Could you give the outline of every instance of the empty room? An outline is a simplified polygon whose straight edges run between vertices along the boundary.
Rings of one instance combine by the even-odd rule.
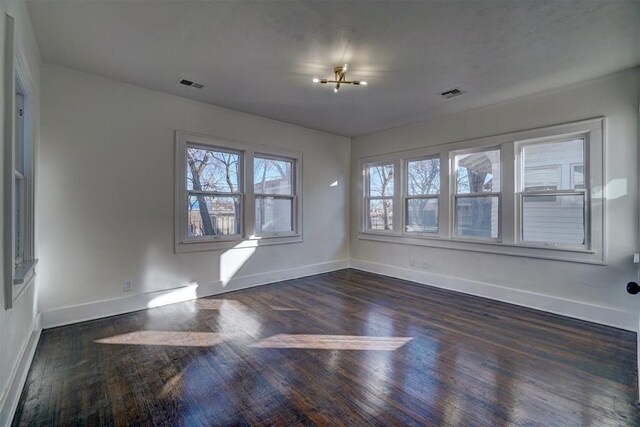
[[[640,227],[640,0],[263,1],[127,0],[0,0],[0,179],[3,199],[0,310],[0,426],[274,426],[639,426]]]

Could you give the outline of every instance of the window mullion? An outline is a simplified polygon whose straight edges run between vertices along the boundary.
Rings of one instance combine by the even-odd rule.
[[[516,199],[516,163],[515,146],[514,142],[508,142],[501,145],[501,189],[500,204],[501,220],[499,220],[499,230],[501,241],[507,244],[515,244],[517,239],[517,224],[518,210]]]

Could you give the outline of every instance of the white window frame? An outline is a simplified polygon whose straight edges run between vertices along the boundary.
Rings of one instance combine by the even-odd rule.
[[[303,241],[302,222],[302,153],[296,151],[278,148],[247,142],[177,130],[175,134],[175,196],[174,227],[174,249],[176,253],[196,252],[228,249],[238,247],[252,247],[277,244],[297,243]],[[224,235],[188,237],[187,206],[188,193],[186,178],[187,169],[186,162],[186,152],[187,146],[199,147],[205,149],[236,153],[240,153],[239,178],[239,188],[237,193],[220,193],[220,195],[239,195],[241,200],[241,222],[239,235]],[[291,161],[293,178],[293,195],[288,197],[293,197],[292,232],[280,233],[255,233],[255,222],[254,160],[256,156],[262,158],[266,157]]]
[[[281,156],[260,152],[255,152],[253,158],[254,163],[256,157],[263,159],[288,162],[292,163],[291,174],[292,172],[291,182],[292,190],[291,194],[267,193],[259,193],[255,192],[255,184],[252,180],[252,185],[254,185],[254,201],[259,198],[268,198],[292,200],[292,210],[291,214],[292,224],[292,231],[287,231],[273,232],[269,233],[263,232],[255,232],[254,235],[259,238],[280,237],[284,237],[297,236],[298,234],[296,225],[297,221],[296,217],[298,193],[297,188],[297,182],[296,178],[298,173],[296,166],[298,162],[297,158],[292,158],[280,155]],[[255,213],[255,203],[254,205],[254,215]],[[255,216],[254,218],[254,228],[255,226]]]
[[[392,199],[392,225],[391,230],[387,230],[365,229],[367,233],[384,235],[401,232],[404,226],[404,221],[397,218],[396,214],[397,210],[396,206],[401,203],[400,190],[400,180],[397,173],[402,173],[401,163],[398,159],[390,160],[382,159],[378,161],[365,163],[360,169],[363,170],[364,208],[361,216],[362,228],[366,228],[369,202],[369,200],[377,200]],[[393,183],[393,196],[369,196],[369,169],[373,167],[387,165],[393,165],[394,180]]]
[[[402,228],[403,234],[410,236],[438,237],[441,229],[440,209],[442,189],[442,160],[439,155],[435,154],[426,156],[403,159],[402,164],[402,173],[403,179],[401,183],[403,198],[402,202],[404,207]],[[429,160],[438,160],[440,173],[440,184],[438,193],[426,195],[409,195],[408,176],[408,165],[410,162],[425,161]],[[437,230],[434,232],[416,232],[407,230],[408,222],[408,205],[409,201],[414,199],[426,199],[424,200],[435,199],[438,203],[438,213]]]
[[[583,139],[583,151],[584,155],[583,176],[589,178],[590,164],[589,149],[590,145],[589,140],[590,132],[583,132],[575,135],[562,135],[519,141],[515,141],[516,155],[516,226],[517,230],[516,239],[518,245],[525,246],[550,248],[560,250],[576,250],[589,251],[592,232],[590,225],[591,210],[590,203],[589,180],[585,179],[584,189],[554,190],[546,190],[524,191],[524,161],[523,150],[526,146],[547,143],[556,143],[579,139]],[[584,197],[584,225],[584,243],[580,245],[564,244],[545,242],[528,241],[524,239],[523,200],[525,196],[545,196],[543,195],[554,196],[579,195]],[[570,164],[570,173],[571,173],[575,164]],[[574,178],[570,176],[570,183]]]
[[[4,88],[4,164],[3,186],[4,210],[4,234],[3,247],[5,256],[3,265],[5,308],[9,309],[34,281],[35,275],[36,258],[34,238],[34,214],[35,150],[34,127],[35,105],[32,79],[26,66],[27,62],[23,52],[16,47],[14,36],[14,19],[5,13],[5,35]],[[17,147],[15,126],[17,110],[15,97],[18,87],[24,98],[23,111],[23,172],[16,170],[15,157]],[[21,244],[21,256],[16,251],[16,232],[17,222],[14,215],[16,207],[17,181],[21,182],[21,196],[20,204],[22,220],[20,224]]]
[[[605,240],[606,230],[605,140],[606,130],[606,117],[596,118],[468,140],[434,145],[422,148],[361,158],[358,163],[361,172],[358,186],[361,196],[358,205],[360,222],[358,226],[357,238],[366,240],[461,250],[601,265],[607,265]],[[586,244],[582,247],[567,245],[541,245],[534,242],[525,242],[520,239],[521,222],[518,192],[518,149],[522,143],[556,139],[585,138],[585,182],[587,197],[588,223],[585,238]],[[439,205],[439,234],[432,235],[404,232],[406,209],[404,202],[405,171],[396,175],[395,185],[403,188],[401,203],[394,201],[393,218],[402,218],[400,226],[396,229],[399,221],[394,221],[394,231],[384,233],[364,228],[365,211],[366,165],[393,162],[396,168],[400,165],[404,168],[407,160],[430,157],[440,155],[441,183]],[[456,152],[475,150],[483,151],[494,147],[501,147],[501,172],[499,218],[499,239],[470,239],[455,236],[454,209],[455,191],[454,156]]]
[[[480,241],[501,242],[502,236],[502,208],[501,210],[502,202],[502,160],[500,163],[500,191],[465,193],[458,193],[457,188],[457,182],[458,166],[455,161],[455,157],[459,155],[481,153],[487,151],[499,151],[502,157],[502,148],[499,144],[498,146],[478,147],[449,151],[450,163],[452,166],[450,175],[452,196],[451,199],[451,213],[452,223],[451,238],[456,240],[465,241]],[[478,197],[497,197],[498,201],[498,232],[496,237],[487,237],[465,236],[457,234],[458,218],[456,207],[456,203],[458,199],[473,198]]]

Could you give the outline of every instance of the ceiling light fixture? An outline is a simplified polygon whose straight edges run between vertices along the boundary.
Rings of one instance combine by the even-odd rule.
[[[313,83],[329,84],[335,84],[334,93],[338,93],[339,89],[342,84],[346,84],[366,86],[367,82],[366,81],[352,80],[346,80],[346,73],[348,69],[348,64],[344,64],[334,68],[334,79],[325,79],[313,78]]]

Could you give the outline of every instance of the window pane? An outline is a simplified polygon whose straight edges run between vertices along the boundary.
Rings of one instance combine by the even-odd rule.
[[[379,200],[369,200],[367,215],[367,228],[373,230],[392,230],[393,226],[393,218],[392,199]]]
[[[187,147],[187,166],[186,171],[187,177],[187,190],[221,192],[239,192],[239,168],[240,154],[192,147]]]
[[[407,161],[407,189],[408,195],[424,195],[439,194],[440,190],[440,163],[439,159],[430,159],[426,160]]]
[[[419,232],[438,233],[438,198],[429,199],[407,199],[407,217],[406,232]]]
[[[455,160],[457,167],[457,193],[463,194],[467,193],[500,192],[500,149],[485,151],[466,154],[456,155]]]
[[[293,195],[292,185],[293,161],[277,160],[255,157],[254,160],[254,192],[260,194],[274,194]]]
[[[394,168],[393,164],[385,165],[371,166],[368,168],[369,180],[369,197],[380,197],[393,196],[394,192]]]
[[[461,236],[493,238],[498,238],[499,196],[487,196],[485,197],[458,197],[456,200],[456,235]]]
[[[216,196],[190,195],[188,199],[188,236],[192,237],[218,235],[229,235],[240,234],[240,221],[241,215],[240,200],[240,196]]]
[[[579,188],[584,188],[583,166],[584,162],[584,139],[576,139],[571,141],[554,142],[526,145],[522,148],[524,171],[524,191],[559,190],[567,190]]]
[[[563,244],[576,244],[580,245],[584,243],[584,195],[556,195],[551,202],[548,196],[523,196],[523,241],[544,242]]]
[[[256,197],[256,209],[255,213],[256,223],[256,233],[267,233],[288,232],[293,230],[292,215],[293,199],[286,199],[270,197]]]
[[[23,208],[24,192],[23,180],[16,178],[15,181],[15,193],[14,216],[15,247],[14,248],[16,262],[21,262],[23,257],[23,242],[24,212]]]

